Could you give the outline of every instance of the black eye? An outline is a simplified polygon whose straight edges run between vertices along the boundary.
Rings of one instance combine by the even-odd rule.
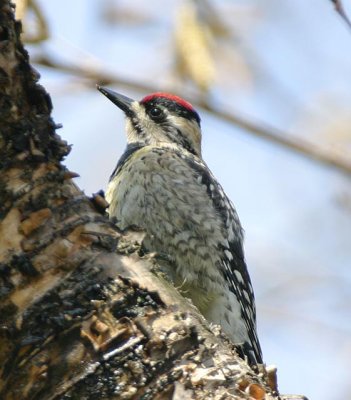
[[[164,117],[164,113],[163,113],[162,109],[161,109],[157,107],[154,107],[150,109],[149,114],[153,120],[159,120],[163,118]]]

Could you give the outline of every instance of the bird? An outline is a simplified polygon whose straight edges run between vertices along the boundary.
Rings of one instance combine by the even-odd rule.
[[[184,296],[188,297],[210,323],[218,324],[234,345],[240,356],[253,366],[263,363],[261,346],[257,335],[255,298],[244,255],[243,245],[244,233],[236,209],[202,158],[201,145],[202,139],[200,115],[189,102],[176,95],[160,92],[149,94],[139,101],[134,100],[105,87],[97,85],[97,89],[125,113],[127,146],[111,175],[106,192],[109,218],[114,220],[120,229],[137,226],[145,231],[144,246],[148,251],[166,255],[170,263],[167,273],[169,279]]]

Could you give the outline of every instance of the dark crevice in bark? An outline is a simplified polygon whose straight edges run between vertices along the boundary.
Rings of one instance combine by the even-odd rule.
[[[0,323],[0,398],[5,400],[102,399],[170,399],[178,389],[195,399],[208,398],[246,398],[252,388],[271,397],[272,390],[266,380],[254,373],[236,353],[221,334],[213,335],[193,306],[157,274],[157,258],[147,253],[141,258],[142,249],[137,232],[121,231],[104,217],[105,206],[102,195],[87,199],[71,180],[76,175],[60,164],[71,148],[54,132],[58,127],[50,116],[52,106],[50,97],[38,83],[39,75],[30,65],[28,55],[20,42],[21,24],[14,21],[13,8],[8,0],[0,0]]]

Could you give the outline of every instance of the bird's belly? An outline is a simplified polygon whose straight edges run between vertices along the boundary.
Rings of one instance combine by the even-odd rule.
[[[185,284],[191,287],[199,287],[199,302],[193,300],[201,308],[206,296],[210,291],[214,296],[223,289],[224,279],[218,268],[220,261],[218,249],[219,243],[225,245],[226,239],[223,235],[223,228],[220,220],[213,207],[212,201],[206,193],[206,187],[198,182],[196,177],[184,176],[186,172],[182,171],[183,164],[176,159],[170,160],[167,154],[155,155],[151,153],[142,152],[131,159],[130,163],[124,166],[124,175],[117,174],[110,183],[106,195],[106,200],[110,203],[109,210],[110,217],[115,217],[121,230],[135,225],[146,230],[144,245],[150,251],[160,253],[167,256],[173,263],[173,269],[170,278],[175,282],[177,286]],[[164,164],[162,172],[158,171],[159,164]],[[200,296],[204,288],[205,296]],[[182,186],[187,178],[186,187]],[[165,169],[168,162],[169,168]]]

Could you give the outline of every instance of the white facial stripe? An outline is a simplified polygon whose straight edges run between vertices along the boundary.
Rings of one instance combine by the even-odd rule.
[[[131,118],[132,119],[127,118],[126,128],[127,134],[127,139],[128,143],[143,142],[153,145],[165,145],[173,147],[176,146],[177,136],[179,140],[178,143],[183,145],[187,142],[195,151],[200,157],[201,153],[201,135],[200,128],[196,121],[188,120],[185,118],[175,115],[170,114],[167,109],[163,109],[167,115],[167,131],[165,126],[154,121],[146,114],[145,109],[139,102],[135,101],[131,104],[131,108],[136,116]],[[180,133],[177,131],[180,131],[184,138],[179,138]]]
[[[183,135],[187,138],[188,141],[195,150],[198,155],[201,155],[201,131],[199,126],[196,121],[192,120],[188,120],[188,119],[173,115],[168,115],[168,119],[171,123],[174,126],[181,131]]]

